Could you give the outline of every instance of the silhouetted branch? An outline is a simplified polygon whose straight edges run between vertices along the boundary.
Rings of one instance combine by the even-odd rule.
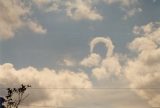
[[[18,107],[22,101],[23,101],[30,95],[28,94],[29,95],[24,95],[24,94],[27,89],[28,88],[32,86],[30,85],[23,85],[22,83],[21,87],[17,88],[7,88],[7,91],[8,93],[6,97],[6,103],[5,101],[6,105],[6,108],[18,108]]]

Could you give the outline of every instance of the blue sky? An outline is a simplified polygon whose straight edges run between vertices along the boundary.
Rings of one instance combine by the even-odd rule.
[[[54,88],[91,88],[93,91],[56,91],[52,93],[46,90],[42,90],[41,93],[33,91],[28,92],[33,94],[26,102],[27,104],[48,105],[77,106],[91,108],[95,107],[100,108],[104,108],[108,107],[113,108],[149,108],[157,106],[160,106],[160,96],[159,91],[143,89],[143,88],[157,88],[160,83],[160,35],[160,1],[158,0],[66,0],[31,0],[27,1],[23,0],[13,0],[12,2],[9,0],[4,1],[0,0],[0,53],[0,87],[16,86],[21,83],[30,84],[34,87],[41,88],[53,87]],[[99,87],[106,88],[142,88],[142,89],[124,90],[94,91],[94,89]],[[4,96],[4,91],[0,91],[0,95]],[[38,95],[42,98],[44,99],[39,99]]]

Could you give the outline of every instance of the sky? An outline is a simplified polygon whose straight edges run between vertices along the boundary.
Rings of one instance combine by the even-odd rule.
[[[27,91],[30,95],[24,103],[34,108],[35,107],[30,105],[53,106],[71,106],[77,108],[104,108],[108,107],[113,108],[145,108],[160,107],[160,90],[154,89],[155,88],[159,88],[160,82],[160,1],[158,0],[0,0],[0,88],[11,87],[16,87],[22,83],[32,85],[33,88],[45,88],[41,90],[35,90],[31,89]],[[70,90],[60,89],[54,90],[46,88],[75,88]],[[4,96],[6,92],[4,90],[0,90],[0,96]],[[94,89],[96,88],[113,88],[111,89]],[[87,88],[82,90],[77,88]],[[26,107],[22,105],[21,107]]]

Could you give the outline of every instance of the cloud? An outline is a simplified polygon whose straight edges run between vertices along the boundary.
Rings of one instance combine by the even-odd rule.
[[[130,50],[136,53],[135,57],[131,58],[125,57],[124,56],[114,52],[114,46],[111,39],[107,37],[97,37],[90,41],[90,54],[79,63],[84,66],[91,71],[91,74],[80,71],[73,71],[66,69],[60,70],[50,69],[48,68],[38,69],[34,67],[29,67],[17,69],[11,64],[7,63],[0,66],[0,87],[4,88],[9,87],[14,87],[18,86],[23,83],[32,85],[32,87],[39,88],[101,88],[125,88],[129,86],[132,88],[158,88],[160,81],[159,82],[160,76],[159,72],[160,68],[160,46],[159,41],[160,35],[160,25],[157,23],[150,23],[140,27],[136,25],[136,36],[139,30],[141,34],[137,36],[129,45]],[[95,92],[95,90],[90,89],[84,90],[76,89],[78,90],[66,89],[68,90],[56,89],[29,89],[27,93],[31,94],[28,99],[24,102],[29,105],[33,104],[41,106],[45,106],[49,105],[56,106],[86,106],[92,108],[93,106],[106,108],[106,106],[115,107],[121,107],[123,103],[126,107],[130,107],[130,102],[134,101],[137,107],[142,108],[148,107],[145,101],[142,101],[138,96],[147,101],[152,107],[160,106],[160,95],[158,90],[150,89],[134,89],[135,92],[129,91],[116,91],[107,89],[107,91]],[[98,43],[103,43],[106,47],[107,51],[106,55],[103,59],[98,53],[94,53],[94,49]],[[74,67],[72,63],[72,59],[65,58],[63,62],[67,66],[73,66],[74,68],[78,68],[77,65]],[[4,96],[6,91],[1,89],[0,94]],[[127,63],[124,65],[121,64],[121,59],[125,59],[122,61]],[[91,78],[96,78],[96,80]],[[138,95],[133,94],[137,93]]]
[[[98,80],[103,79],[107,79],[112,77],[110,76],[116,76],[117,78],[120,77],[121,70],[121,66],[119,62],[119,58],[117,56],[113,56],[111,57],[107,57],[104,59],[102,61],[100,65],[100,66],[93,68],[92,71],[93,76],[95,76]]]
[[[1,9],[0,18],[0,37],[5,38],[9,38],[14,36],[14,32],[22,26],[23,26],[23,17],[29,13],[29,9],[25,7],[23,3],[19,0],[14,0],[12,1],[8,0],[4,0],[6,1],[1,0],[0,3],[0,11]]]
[[[95,46],[96,45],[99,43],[104,43],[106,47],[107,51],[108,50],[106,54],[106,57],[102,60],[100,65],[92,69],[93,76],[94,76],[98,79],[102,79],[107,78],[113,75],[118,75],[120,73],[121,69],[121,68],[118,57],[117,56],[113,54],[114,46],[112,43],[111,39],[109,38],[99,37],[97,37],[93,39],[90,44],[90,49],[91,53],[92,53]]]
[[[11,87],[16,87],[23,83],[24,84],[31,84],[33,88],[92,88],[92,83],[89,78],[88,75],[83,72],[73,72],[68,70],[64,70],[56,71],[53,69],[43,68],[45,69],[39,70],[33,67],[29,67],[20,69],[15,69],[13,65],[11,64],[2,64],[4,65],[0,65],[0,87],[4,88]],[[29,89],[28,92],[30,94],[26,101],[23,103],[28,104],[45,105],[62,106],[64,102],[69,102],[76,98],[80,94],[77,94],[75,90],[64,90],[66,91],[59,89],[55,90],[41,89]],[[2,91],[1,90],[0,95],[4,95],[6,91]]]
[[[92,71],[92,75],[99,80],[101,79],[110,78],[111,76],[115,76],[119,75],[121,71],[121,67],[119,61],[119,59],[117,55],[113,53],[114,48],[114,44],[113,46],[111,39],[107,37],[108,38],[102,37],[97,37],[93,39],[90,43],[90,55],[86,58],[84,58],[81,62],[81,64],[87,67],[90,67]],[[107,50],[108,50],[106,54],[106,57],[102,59],[102,57],[101,57],[97,54],[93,53],[94,47],[99,43],[104,43],[104,46],[105,44]]]
[[[126,20],[131,17],[138,13],[142,12],[142,9],[141,8],[137,8],[129,9],[130,10],[123,8],[122,11],[123,9],[126,14],[124,16],[124,20]]]
[[[148,38],[144,37],[139,37],[141,38],[136,38],[131,44],[130,42],[129,48],[135,51],[142,52],[140,51],[147,50],[151,50],[156,48],[157,46],[155,43],[155,42]]]
[[[98,11],[97,7],[98,7],[100,3],[105,3],[109,5],[117,5],[124,13],[123,19],[125,19],[125,20],[137,14],[138,13],[142,12],[142,9],[139,4],[140,4],[139,0],[66,0],[68,1],[62,0],[33,0],[33,1],[38,7],[44,11],[45,9],[47,13],[48,12],[60,12],[65,11],[62,13],[66,13],[66,16],[70,17],[72,19],[77,21],[82,20],[89,20],[93,21],[102,20],[104,19],[103,15]]]
[[[107,50],[108,48],[108,52],[106,56],[111,56],[113,52],[114,47],[110,38],[98,37],[94,38],[90,43],[90,52],[92,53],[96,44],[100,43],[104,43],[106,47]]]
[[[0,38],[6,39],[11,38],[15,35],[15,31],[16,32],[23,27],[28,26],[30,27],[33,26],[31,30],[34,32],[39,32],[43,29],[42,28],[40,24],[36,24],[30,17],[31,13],[31,9],[29,5],[25,3],[21,0],[1,0],[0,3],[0,11],[1,9],[0,16]],[[28,24],[28,20],[31,20],[32,24],[31,22],[32,25]]]
[[[152,23],[152,22],[150,23],[149,23],[146,25],[140,27],[138,26],[134,26],[133,31],[134,34],[139,35],[150,34],[148,33],[154,32],[152,31],[156,28],[154,26],[156,25]]]
[[[30,21],[26,24],[28,24],[29,30],[30,28],[33,32],[41,34],[44,34],[48,31],[45,29],[39,24],[36,22]]]
[[[68,59],[64,59],[63,61],[66,66],[74,66],[75,65],[74,61]]]
[[[106,3],[111,4],[117,4],[117,3],[123,6],[127,6],[127,7],[135,4],[139,1],[137,0],[104,0]]]
[[[62,6],[64,1],[62,0],[32,0],[33,4],[35,4],[38,8],[39,9],[44,12],[53,12],[54,11],[55,12],[61,10],[61,6]]]
[[[129,16],[130,17],[134,16],[134,14],[142,11],[142,9],[138,7],[137,8],[138,0],[90,0],[66,0],[68,1],[62,0],[32,0],[28,1],[18,0],[9,1],[11,0],[0,1],[0,11],[1,9],[0,18],[0,24],[1,22],[0,29],[0,38],[4,38],[6,39],[14,37],[15,33],[20,29],[26,27],[27,27],[32,31],[36,33],[40,33],[45,34],[47,31],[41,24],[34,20],[33,21],[33,16],[32,16],[35,11],[33,8],[35,7],[39,9],[40,9],[41,12],[58,12],[65,13],[65,15],[72,19],[76,21],[85,20],[96,21],[100,21],[104,19],[103,15],[101,15],[101,14],[97,8],[99,4],[99,3],[103,3],[104,1],[108,4],[112,5],[113,4],[118,4],[122,9],[125,13],[124,17],[126,20]]]
[[[160,35],[160,25],[157,23],[150,23],[146,25],[140,27],[136,26],[135,30],[134,30],[136,34],[138,34],[139,37],[137,37],[130,43],[129,48],[134,51],[136,51],[137,56],[132,59],[130,59],[127,61],[127,65],[125,68],[125,73],[127,78],[130,82],[131,87],[136,88],[159,88],[160,82],[160,76],[159,72],[160,68],[160,47],[159,43]],[[138,95],[147,100],[150,105],[154,107],[160,106],[160,102],[159,100],[160,96],[159,91],[155,90],[139,89],[141,90],[135,90]]]
[[[94,20],[92,21],[97,20],[102,20],[103,18],[100,14],[96,12],[96,11],[93,7],[93,2],[90,0],[76,0],[74,1],[70,1],[66,2],[66,8],[67,16],[68,16],[75,20],[79,20],[83,19]]]
[[[46,12],[62,12],[66,14],[66,16],[67,16],[76,21],[84,20],[97,21],[99,20],[100,21],[104,19],[103,15],[99,12],[97,8],[100,3],[104,3],[105,2],[107,4],[112,5],[116,4],[120,7],[123,12],[125,12],[124,19],[128,19],[128,18],[133,16],[137,13],[139,13],[143,10],[139,7],[138,6],[139,2],[138,1],[140,0],[66,0],[68,1],[62,0],[33,0],[33,1],[39,8],[40,9]]]
[[[130,88],[141,88],[132,90],[134,91],[152,107],[156,107],[160,106],[160,94],[159,90],[153,88],[159,88],[160,82],[160,76],[159,72],[160,68],[160,24],[156,22],[154,23],[152,22],[143,26],[135,26],[133,30],[137,37],[130,43],[128,47],[131,51],[135,53],[134,57],[129,58],[129,57],[123,61],[125,65],[121,65],[120,60],[120,55],[115,53],[114,50],[114,45],[113,45],[111,40],[107,38],[102,37],[98,37],[92,40],[90,44],[90,51],[92,55],[95,46],[100,42],[105,43],[105,45],[109,52],[107,53],[105,58],[101,58],[99,65],[93,67],[89,67],[91,70],[93,76],[97,79],[98,79],[98,82],[102,83],[105,85],[103,81],[114,77],[115,76],[116,78],[125,77],[129,84]],[[108,49],[110,48],[111,50]]]
[[[82,60],[80,64],[84,66],[89,67],[98,66],[101,60],[101,59],[100,55],[96,54],[97,53],[93,53],[91,54],[87,57]]]
[[[116,6],[117,4],[124,13],[123,19],[126,20],[131,17],[132,17],[138,13],[142,12],[141,6],[140,8],[139,6],[139,2],[140,4],[139,0],[104,0],[107,4],[112,5],[116,4]]]
[[[43,0],[33,0],[35,4],[37,4],[40,9],[42,8],[46,10],[46,12],[60,12],[64,11],[66,14],[66,16],[70,17],[72,19],[77,21],[82,20],[89,20],[93,21],[98,20],[102,20],[103,18],[100,14],[100,12],[99,14],[94,6],[94,3],[96,3],[92,0],[66,0],[68,1],[60,0],[49,0],[51,1]]]
[[[72,67],[73,67],[77,65],[76,61],[72,58],[69,57],[65,58],[59,62],[59,65],[63,66]]]
[[[0,65],[0,87],[3,88],[12,87],[16,87],[23,83],[24,84],[31,84],[33,88],[43,88],[41,89],[29,89],[28,88],[27,93],[31,94],[26,99],[22,105],[21,107],[24,108],[23,105],[32,105],[34,106],[32,108],[36,107],[34,105],[39,106],[65,106],[65,107],[69,106],[88,107],[88,108],[99,107],[106,108],[106,106],[115,107],[121,106],[122,104],[126,106],[126,107],[130,105],[126,104],[134,100],[134,104],[140,101],[141,100],[137,100],[137,97],[130,97],[133,95],[131,92],[127,92],[119,91],[119,92],[111,90],[107,90],[107,92],[104,90],[100,91],[89,89],[83,90],[85,89],[73,89],[75,90],[69,89],[42,89],[45,88],[93,88],[100,87],[96,85],[95,86],[93,81],[91,81],[89,77],[86,73],[82,72],[78,72],[67,70],[56,70],[52,69],[44,68],[40,70],[34,67],[28,67],[19,69],[15,69],[13,65],[14,64],[5,63],[7,64]],[[124,85],[124,82],[121,80],[117,81],[107,82],[100,82],[102,87],[115,87]],[[4,96],[6,92],[6,90],[0,90],[0,96]],[[140,107],[142,103],[136,105]]]

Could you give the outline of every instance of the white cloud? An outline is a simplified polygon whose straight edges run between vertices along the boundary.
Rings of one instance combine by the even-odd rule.
[[[92,75],[98,79],[98,80],[106,78],[108,78],[110,75],[106,73],[106,69],[103,67],[101,67],[97,68],[99,67],[92,69]]]
[[[135,33],[137,35],[141,35],[148,34],[152,32],[154,32],[152,31],[156,28],[154,26],[156,25],[152,23],[152,22],[148,24],[140,27],[139,26],[135,26],[133,29],[133,33]]]
[[[29,13],[29,9],[25,7],[23,3],[19,0],[12,0],[14,1],[6,0],[1,0],[0,3],[0,11],[1,9],[0,16],[0,37],[3,38],[9,38],[14,36],[15,31],[21,27],[21,25],[22,27],[24,23],[23,22],[23,17]]]
[[[16,87],[23,83],[24,84],[31,84],[33,88],[90,88],[92,87],[92,83],[88,77],[88,75],[83,72],[73,72],[68,70],[64,70],[56,71],[53,69],[43,68],[45,69],[39,70],[33,67],[29,67],[20,69],[15,69],[13,65],[11,64],[2,64],[4,65],[0,65],[0,87],[4,88],[11,87]],[[60,89],[56,90],[39,89],[33,90],[35,89],[29,89],[28,92],[30,94],[26,101],[23,103],[28,104],[30,104],[42,105],[62,106],[66,102],[70,102],[78,96],[80,95],[78,94],[77,94],[75,90],[69,89],[71,90],[65,90],[65,91]],[[5,93],[5,91],[0,91],[0,95],[4,95]]]
[[[126,20],[131,17],[138,13],[142,12],[142,9],[140,8],[127,9],[123,8],[123,10],[124,10],[126,14],[124,16],[124,20]]]
[[[34,32],[41,32],[39,31],[43,29],[42,28],[40,24],[36,24],[33,20],[30,19],[31,8],[21,0],[1,0],[0,3],[0,11],[1,9],[0,16],[0,38],[4,38],[6,39],[10,38],[14,36],[16,31],[17,31],[21,28],[26,26],[30,26],[31,28],[31,25],[28,24],[28,20],[31,20],[33,22],[32,25],[33,26],[34,23],[34,27],[32,27],[33,33]]]
[[[51,1],[43,0],[33,0],[36,5],[40,8],[42,8],[46,10],[46,12],[51,12],[51,11],[55,12],[59,11],[59,12],[63,11],[67,14],[65,15],[69,17],[72,19],[77,21],[82,20],[89,20],[93,21],[98,20],[102,20],[103,18],[100,14],[100,12],[99,14],[94,6],[94,3],[96,3],[92,0],[66,0],[68,1],[62,0],[49,0]]]
[[[50,69],[46,68],[39,70],[33,67],[29,67],[20,69],[15,69],[12,64],[6,64],[0,65],[0,87],[14,87],[22,83],[26,84],[30,84],[34,87],[41,88],[90,88],[96,88],[100,87],[104,88],[115,87],[123,88],[128,87],[128,82],[132,88],[157,88],[160,83],[160,76],[159,72],[160,68],[160,47],[159,43],[160,33],[160,26],[156,23],[152,23],[152,26],[148,27],[148,25],[139,27],[136,27],[137,31],[141,31],[139,37],[137,37],[130,43],[129,48],[137,53],[137,56],[133,58],[126,58],[122,61],[127,63],[122,67],[120,63],[120,56],[124,57],[114,52],[114,46],[110,38],[101,37],[97,37],[93,39],[90,43],[90,52],[89,56],[83,59],[80,63],[90,69],[92,73],[91,74],[91,79],[88,74],[83,72],[78,72],[67,70],[58,70]],[[79,90],[53,90],[55,91],[44,89],[34,91],[32,89],[27,92],[31,94],[25,102],[29,104],[43,105],[62,106],[67,103],[67,105],[71,106],[73,105],[77,106],[77,105],[81,106],[85,105],[89,107],[96,106],[103,106],[104,108],[107,106],[114,107],[121,107],[122,103],[131,102],[134,100],[137,107],[142,108],[146,108],[144,104],[147,104],[143,101],[135,95],[134,95],[132,91],[128,92],[120,92],[115,91],[101,92],[88,91],[88,89],[83,91]],[[160,106],[160,102],[159,100],[160,96],[158,90],[148,89],[135,89],[135,92],[141,97],[148,101],[151,106]],[[94,47],[99,43],[104,43],[104,44],[108,50],[106,57],[102,58],[99,54],[94,53]],[[66,58],[63,62],[68,66],[72,66],[74,65],[71,59]],[[0,95],[5,95],[4,91],[0,91]],[[91,80],[93,75],[97,80]],[[122,73],[122,68],[124,68],[124,73]],[[105,101],[108,102],[106,106]],[[127,103],[126,107],[130,105]],[[126,79],[120,79],[124,77]],[[115,100],[117,104],[115,106]],[[130,100],[131,96],[133,99]]]
[[[157,44],[156,46],[155,42],[148,38],[144,37],[139,37],[141,38],[137,38],[133,41],[132,42],[131,44],[130,42],[129,48],[133,50],[141,52],[141,51],[146,50],[151,50],[157,48]]]
[[[90,56],[81,61],[81,64],[87,67],[93,67],[91,68],[93,76],[97,78],[98,80],[108,78],[112,76],[116,76],[120,75],[121,69],[120,62],[119,64],[119,59],[117,55],[113,53],[114,48],[114,44],[113,46],[111,39],[107,37],[108,38],[102,37],[97,37],[93,39],[90,43],[90,54],[91,52]],[[99,43],[104,43],[105,46],[108,51],[107,50],[106,57],[102,59],[98,54],[93,53],[94,47]]]
[[[126,20],[131,17],[132,17],[138,13],[142,12],[142,10],[139,6],[139,0],[104,0],[107,4],[112,5],[117,4],[121,9],[124,13],[123,19]]]
[[[67,58],[63,59],[63,61],[62,65],[69,66],[67,67],[72,67],[76,65],[76,64],[75,60],[74,60],[70,58]]]
[[[48,31],[45,29],[39,24],[36,22],[30,21],[27,23],[29,28],[30,29],[36,33],[44,34]]]
[[[122,11],[124,11],[125,12],[124,19],[126,19],[133,16],[137,13],[141,12],[142,10],[141,8],[137,7],[137,4],[139,4],[138,0],[66,0],[68,1],[62,0],[48,0],[50,1],[44,0],[33,0],[36,5],[41,9],[42,7],[42,10],[46,10],[46,12],[60,12],[64,11],[63,13],[65,12],[67,16],[74,20],[78,21],[81,20],[90,20],[92,21],[103,20],[103,15],[96,9],[99,3],[104,3],[104,2],[110,5],[114,5],[115,4],[119,5],[120,8],[121,6]]]
[[[69,0],[71,1],[66,2],[66,8],[67,16],[68,16],[75,20],[79,20],[83,19],[94,20],[92,21],[97,20],[102,20],[103,18],[100,14],[96,12],[97,11],[93,8],[92,4],[93,5],[92,1],[90,0],[77,0],[73,1]]]
[[[93,77],[94,75],[97,79],[101,80],[99,79],[106,79],[112,77],[110,76],[115,76],[119,77],[121,72],[121,66],[119,62],[119,58],[115,56],[111,56],[113,57],[107,57],[104,59],[102,61],[100,65],[101,66],[96,67],[92,69]]]
[[[103,15],[95,8],[97,7],[99,3],[103,3],[104,1],[109,4],[119,4],[119,5],[124,8],[121,10],[125,11],[125,15],[124,18],[126,19],[129,17],[133,16],[135,13],[143,11],[140,9],[142,8],[137,8],[138,0],[91,0],[66,0],[68,1],[62,0],[33,0],[25,2],[22,0],[14,0],[12,1],[7,0],[3,1],[0,1],[0,11],[1,9],[0,18],[0,24],[1,22],[0,29],[0,37],[3,38],[10,38],[14,36],[17,31],[23,27],[29,27],[33,32],[40,33],[46,33],[46,30],[39,24],[33,20],[32,19],[32,13],[34,13],[32,6],[36,6],[39,7],[40,10],[44,12],[61,12],[67,14],[65,15],[69,17],[72,19],[77,21],[82,20],[89,20],[94,21],[99,20],[103,20]]]
[[[130,82],[131,83],[131,87],[136,88],[159,88],[160,82],[160,73],[159,75],[160,69],[160,48],[159,44],[160,34],[160,25],[159,25],[156,23],[149,23],[149,24],[139,27],[137,25],[136,29],[136,33],[140,34],[140,37],[136,37],[130,44],[131,51],[132,50],[137,51],[137,57],[132,58],[134,59],[129,59],[125,68],[125,73],[127,78]],[[159,100],[160,96],[159,91],[153,90],[142,89],[138,90],[135,90],[139,95],[140,96],[147,100],[150,105],[154,107],[156,106],[160,106],[160,102]]]
[[[92,53],[96,44],[100,43],[104,43],[106,47],[107,50],[108,48],[108,52],[106,56],[112,56],[113,51],[114,47],[110,38],[101,37],[97,37],[93,39],[90,43],[90,52]]]
[[[83,59],[80,64],[84,66],[89,67],[98,66],[101,60],[101,58],[98,54],[94,53],[91,53],[88,57]]]

